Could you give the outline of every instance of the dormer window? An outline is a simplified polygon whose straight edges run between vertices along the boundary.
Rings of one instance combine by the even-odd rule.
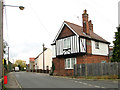
[[[69,49],[70,47],[70,38],[68,37],[69,38],[65,38],[64,41],[64,49]]]
[[[99,49],[99,42],[95,42],[95,49]]]

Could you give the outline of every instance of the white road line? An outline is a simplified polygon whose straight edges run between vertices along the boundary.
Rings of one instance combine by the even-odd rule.
[[[90,84],[88,84],[88,86],[93,86]]]
[[[87,83],[82,83],[85,85],[87,85]]]
[[[100,88],[104,88],[106,87],[102,87]]]
[[[74,81],[77,83],[79,81]]]
[[[81,83],[83,82],[78,82]]]
[[[93,86],[99,88],[101,87],[99,86]]]
[[[75,81],[77,83],[81,83],[85,85],[92,86],[93,86],[93,85],[81,82]],[[95,86],[93,87],[100,88],[104,88],[106,87]]]

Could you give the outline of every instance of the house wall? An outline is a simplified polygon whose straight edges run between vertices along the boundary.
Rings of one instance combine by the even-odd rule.
[[[63,28],[63,29],[60,34],[58,38],[58,39],[69,36],[74,35],[76,35],[65,25]]]
[[[47,68],[46,67],[49,66],[49,71],[52,66],[52,51],[48,48],[44,53],[44,58],[45,66],[45,71]],[[36,60],[36,65],[37,63],[36,68],[38,69],[43,69],[43,52]],[[39,68],[37,68],[37,67],[38,67]]]
[[[86,40],[87,46],[86,44],[87,49],[87,53],[90,54],[92,53],[92,47],[91,40],[86,39],[88,40]]]
[[[55,46],[57,45],[52,45],[52,58],[55,58],[56,56],[56,50]]]
[[[70,76],[75,75],[72,73],[74,73],[73,69],[65,69],[65,58],[53,58],[53,60],[55,67],[54,75],[66,76]],[[107,56],[103,56],[95,55],[88,54],[88,55],[81,56],[77,56],[76,58],[77,62],[77,64],[90,63],[102,63],[100,62],[104,61],[108,62],[108,57]]]
[[[57,40],[56,41],[56,45],[52,45],[53,49],[53,56],[54,58],[57,54],[57,56],[62,55],[70,54],[73,53],[71,54],[78,53],[86,53],[86,39],[80,37],[80,39],[77,35],[73,35],[75,36],[66,37],[70,39],[70,49],[68,51],[64,51],[64,39],[67,39],[65,38]],[[88,53],[91,52],[91,44],[90,40],[87,40],[88,45],[87,46]],[[89,44],[90,41],[90,46]]]
[[[100,42],[99,43],[99,49],[95,49],[95,41],[92,40],[91,42],[92,44],[92,54],[97,55],[101,55],[108,56],[109,52],[108,49],[109,51],[108,47],[108,44],[107,44]]]
[[[30,62],[30,69],[34,69],[34,67],[35,63],[34,62]]]
[[[65,61],[64,63],[65,59],[63,58],[53,58],[53,60],[55,67],[54,75],[61,76],[72,76],[73,74],[73,69],[65,69]]]

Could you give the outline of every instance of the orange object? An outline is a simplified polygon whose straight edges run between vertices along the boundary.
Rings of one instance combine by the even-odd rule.
[[[7,76],[4,76],[4,84],[7,84]]]

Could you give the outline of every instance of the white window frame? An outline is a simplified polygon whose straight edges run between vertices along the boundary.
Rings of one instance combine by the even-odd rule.
[[[64,38],[64,49],[66,49],[70,48],[70,37],[66,38]]]
[[[73,60],[74,60],[74,64],[76,64],[76,58],[66,58],[65,61],[65,69],[74,69],[74,65],[72,65]],[[68,67],[67,63],[68,65],[68,61],[70,61],[69,67]]]
[[[99,49],[99,42],[95,41],[95,49]]]

